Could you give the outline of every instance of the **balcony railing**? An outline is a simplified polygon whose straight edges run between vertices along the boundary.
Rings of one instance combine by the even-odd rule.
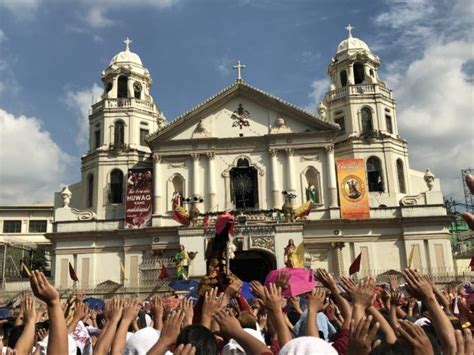
[[[352,85],[344,87],[331,91],[326,94],[326,101],[335,101],[344,98],[349,95],[368,95],[375,94],[379,93],[392,98],[392,94],[390,90],[383,86],[378,84],[364,84],[360,85]]]
[[[93,105],[93,113],[100,111],[104,109],[126,108],[130,107],[131,108],[137,108],[149,111],[154,111],[155,107],[153,103],[149,101],[141,100],[133,98],[118,98],[116,99],[105,99]]]

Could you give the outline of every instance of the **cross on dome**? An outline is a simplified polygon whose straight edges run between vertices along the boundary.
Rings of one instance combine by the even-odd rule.
[[[236,65],[233,66],[233,69],[237,69],[237,81],[241,81],[243,80],[241,74],[241,69],[245,68],[247,66],[242,64],[241,64],[240,60],[238,60]]]
[[[130,37],[128,37],[122,42],[125,43],[126,47],[126,51],[129,51],[130,49],[129,47],[130,43],[134,42],[128,38]]]
[[[349,23],[347,27],[344,28],[348,31],[348,37],[351,38],[352,38],[352,30],[356,27],[352,27]]]

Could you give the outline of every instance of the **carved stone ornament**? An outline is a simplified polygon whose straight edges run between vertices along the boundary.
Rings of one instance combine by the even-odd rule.
[[[96,213],[90,210],[86,210],[82,211],[81,210],[73,209],[73,212],[78,215],[78,220],[82,221],[93,220],[97,219],[97,217]]]
[[[250,249],[254,248],[261,249],[272,252],[273,254],[275,251],[275,247],[274,238],[269,236],[267,237],[251,237],[250,240]]]
[[[323,104],[325,103],[321,102],[320,103],[318,107],[318,110],[319,118],[323,120],[327,120],[327,107]]]
[[[319,155],[315,154],[317,155],[304,155],[300,156],[300,160],[303,161],[318,161],[320,160]]]
[[[334,145],[328,145],[326,146],[325,147],[326,151],[329,153],[333,151],[334,151]]]
[[[192,138],[202,138],[209,137],[211,133],[209,129],[207,128],[202,119],[201,119],[197,125],[195,129],[192,134]]]
[[[271,130],[270,133],[271,134],[286,133],[290,133],[291,131],[291,129],[286,125],[285,120],[283,117],[279,116],[275,121]]]
[[[185,162],[176,162],[172,163],[169,163],[168,166],[170,168],[185,168]]]
[[[424,193],[417,195],[408,195],[401,198],[400,203],[401,206],[413,206],[421,204],[419,203],[423,201],[424,201]]]
[[[161,155],[160,155],[156,153],[155,154],[154,152],[153,157],[154,162],[159,163],[160,163],[162,159]]]
[[[63,207],[69,207],[70,200],[72,196],[72,192],[69,190],[68,186],[65,186],[62,190],[61,195],[63,199]]]

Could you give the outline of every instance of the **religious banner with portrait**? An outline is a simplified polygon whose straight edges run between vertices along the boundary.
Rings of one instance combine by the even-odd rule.
[[[370,215],[366,177],[364,159],[342,159],[336,161],[337,169],[339,195],[341,211],[341,218],[354,220],[357,219],[368,219]]]
[[[147,226],[151,223],[152,209],[152,173],[151,169],[129,169],[127,177],[126,199],[125,218],[125,228],[141,228]]]

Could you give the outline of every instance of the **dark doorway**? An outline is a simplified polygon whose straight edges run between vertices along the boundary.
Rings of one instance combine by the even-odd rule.
[[[242,280],[248,282],[254,280],[258,280],[263,284],[267,275],[271,270],[276,269],[276,261],[275,256],[267,252],[261,251],[243,251],[235,253],[235,258],[230,261],[230,270]]]
[[[250,167],[248,160],[242,158],[238,160],[237,166],[230,171],[231,179],[231,192],[234,204],[236,209],[253,209],[258,208],[258,188],[257,171],[254,167]]]

